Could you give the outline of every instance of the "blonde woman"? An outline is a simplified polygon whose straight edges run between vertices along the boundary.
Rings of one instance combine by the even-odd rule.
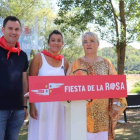
[[[114,131],[115,126],[119,117],[127,105],[126,100],[125,98],[114,98],[112,99],[95,99],[91,102],[87,103],[87,140],[114,140],[115,136]],[[97,55],[99,44],[98,36],[94,33],[90,32],[86,32],[82,37],[82,43],[85,54],[84,56],[74,61],[68,70],[67,74],[70,75],[87,75],[87,73],[90,75],[113,75],[117,74],[113,66],[110,61]]]

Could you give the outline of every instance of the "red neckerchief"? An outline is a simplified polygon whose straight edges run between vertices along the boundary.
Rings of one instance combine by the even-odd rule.
[[[20,50],[20,45],[18,41],[16,43],[17,48],[13,47],[8,47],[8,46],[5,39],[4,40],[4,36],[3,35],[0,39],[0,47],[1,47],[6,50],[8,50],[7,56],[7,60],[9,57],[11,52],[16,53],[18,53],[18,57],[19,56],[21,49]]]
[[[52,54],[45,50],[44,50],[40,53],[44,53],[43,54],[56,59],[59,60],[60,60],[64,57],[61,55],[53,56]]]

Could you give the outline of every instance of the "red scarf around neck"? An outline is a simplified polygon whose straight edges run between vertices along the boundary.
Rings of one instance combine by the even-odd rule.
[[[52,54],[45,50],[44,50],[40,53],[44,53],[43,54],[56,59],[59,60],[60,60],[64,57],[61,55],[53,56]]]
[[[4,40],[4,36],[3,35],[0,39],[0,47],[1,47],[6,50],[8,50],[7,56],[7,60],[9,57],[11,52],[16,53],[18,53],[18,57],[20,55],[20,51],[21,51],[19,42],[17,40],[16,44],[17,48],[13,47],[9,47],[7,44],[5,38]]]

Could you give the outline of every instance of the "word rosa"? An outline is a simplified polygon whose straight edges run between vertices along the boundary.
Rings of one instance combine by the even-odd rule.
[[[120,83],[118,82],[114,83],[105,83],[105,86],[106,90],[116,90],[114,89],[119,90],[125,90],[124,83],[122,82]]]

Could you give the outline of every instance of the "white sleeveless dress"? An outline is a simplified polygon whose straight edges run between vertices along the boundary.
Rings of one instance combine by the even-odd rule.
[[[38,117],[37,120],[34,119],[30,117],[29,121],[28,134],[28,140],[66,140],[65,127],[65,110],[64,105],[60,102],[43,102],[39,103],[35,103],[36,108],[38,113]],[[42,65],[40,69],[39,70],[38,76],[59,76],[64,75],[64,68],[63,70],[64,64],[64,58],[62,59],[62,63],[60,67],[53,67],[48,64],[45,58],[44,54],[41,53],[42,61]]]

